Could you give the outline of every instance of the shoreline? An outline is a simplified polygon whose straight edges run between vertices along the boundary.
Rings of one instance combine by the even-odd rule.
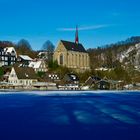
[[[29,95],[27,94],[31,95],[29,94],[36,95],[84,95],[89,94],[87,95],[92,94],[111,94],[109,93],[114,94],[125,94],[129,93],[136,92],[140,93],[140,90],[9,90],[5,89],[7,90],[1,90],[0,88],[0,95],[3,94],[25,94]]]

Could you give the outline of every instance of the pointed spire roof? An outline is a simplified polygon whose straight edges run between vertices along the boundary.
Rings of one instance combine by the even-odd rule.
[[[76,30],[75,39],[75,43],[78,44],[79,44],[79,40],[78,31],[78,26],[76,26]]]

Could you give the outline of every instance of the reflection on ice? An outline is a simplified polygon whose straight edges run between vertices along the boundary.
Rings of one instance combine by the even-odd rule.
[[[140,109],[134,108],[130,106],[126,105],[120,105],[120,108],[125,111],[127,111],[134,114],[139,116],[140,118]]]
[[[83,111],[75,111],[74,114],[76,118],[77,121],[81,123],[90,124],[91,124],[95,123],[95,119],[93,115],[90,113]]]
[[[124,114],[126,113],[122,111],[122,112],[116,109],[113,109],[113,106],[112,108],[110,107],[98,104],[99,105],[95,105],[95,107],[103,113],[109,116],[110,117],[111,117],[116,120],[120,121],[124,123],[133,124],[137,124],[139,123],[128,115],[130,114]]]
[[[132,124],[138,124],[138,122],[137,122],[133,119],[124,115],[120,114],[110,114],[110,116],[114,118],[115,119],[116,119],[125,123]]]

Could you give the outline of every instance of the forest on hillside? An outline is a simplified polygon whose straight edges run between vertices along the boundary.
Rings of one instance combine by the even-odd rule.
[[[94,68],[101,67],[106,67],[110,68],[115,67],[121,64],[120,63],[118,60],[120,56],[122,53],[123,52],[127,51],[131,46],[135,46],[136,44],[140,43],[140,36],[135,36],[137,37],[132,37],[127,39],[124,41],[120,41],[116,43],[112,44],[110,44],[102,46],[95,48],[90,48],[87,50],[90,56],[91,67],[94,69]]]

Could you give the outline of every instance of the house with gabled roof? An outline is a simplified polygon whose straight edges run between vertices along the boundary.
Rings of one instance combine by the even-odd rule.
[[[19,55],[17,59],[18,62],[21,62],[24,66],[28,66],[29,64],[33,59],[27,55]]]
[[[0,66],[8,66],[12,65],[16,62],[17,54],[14,47],[1,47],[0,45]]]
[[[32,86],[32,84],[38,81],[37,78],[37,77],[33,68],[23,67],[12,67],[11,71],[9,75],[8,82],[13,85],[16,86],[14,85],[21,86],[19,85],[24,86]]]
[[[73,42],[61,40],[60,41],[54,53],[54,62],[55,60],[57,61],[59,65],[64,66],[69,68],[74,69],[77,71],[83,71],[90,70],[90,63],[89,56],[83,45],[81,43],[80,44],[78,39],[77,37],[76,35],[75,42]]]
[[[36,73],[39,72],[47,72],[48,70],[44,60],[36,60],[38,61],[33,61],[29,63],[28,67],[30,67],[34,69]]]

